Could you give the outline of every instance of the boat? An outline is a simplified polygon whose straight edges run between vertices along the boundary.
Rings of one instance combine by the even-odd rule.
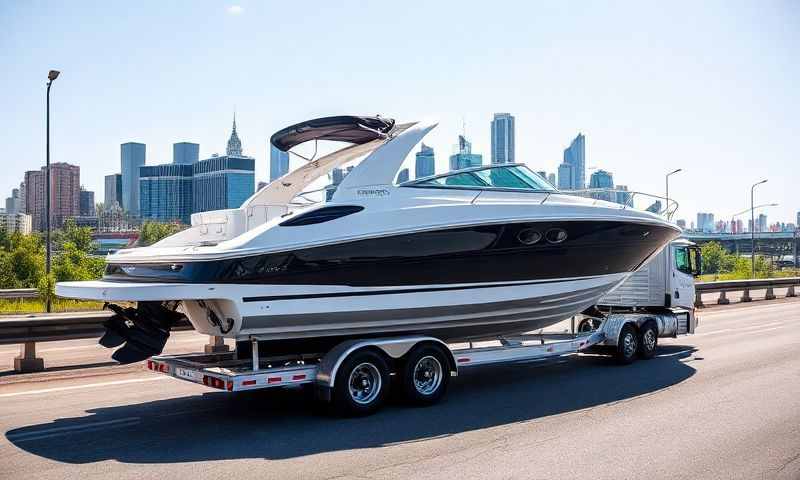
[[[147,247],[123,249],[107,257],[104,277],[98,281],[61,282],[55,287],[58,296],[105,301],[115,313],[100,344],[119,348],[112,357],[125,364],[160,353],[172,327],[185,315],[199,333],[224,337],[279,342],[413,334],[426,334],[447,342],[500,337],[544,328],[586,310],[680,234],[679,228],[657,214],[591,198],[584,198],[561,192],[523,164],[492,164],[396,183],[397,174],[407,156],[437,124],[431,121],[400,124],[383,117],[338,116],[311,120],[287,127],[271,136],[271,145],[285,152],[308,142],[346,142],[341,148],[308,162],[259,190],[238,209],[192,214],[191,227]],[[305,189],[340,166],[362,159],[339,184],[330,201],[311,203]]]

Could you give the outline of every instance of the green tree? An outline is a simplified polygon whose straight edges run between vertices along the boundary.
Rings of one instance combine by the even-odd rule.
[[[165,223],[146,221],[142,225],[138,242],[140,246],[148,246],[178,232],[182,229],[180,224],[176,223]]]
[[[8,264],[0,268],[1,271],[10,272],[13,276],[13,280],[7,279],[14,286],[5,286],[2,288],[37,288],[40,280],[44,273],[45,268],[44,249],[43,243],[39,237],[35,235],[24,235],[16,233],[11,235],[11,250],[5,254],[5,260]]]
[[[75,222],[74,218],[68,218],[65,222],[62,228],[56,235],[56,242],[58,250],[62,250],[67,242],[71,243],[78,249],[89,254],[97,248],[91,236],[91,227],[78,227]]]
[[[104,269],[104,259],[101,257],[93,257],[79,248],[71,242],[66,242],[54,261],[53,270],[56,281],[64,281],[93,280],[101,277]]]
[[[724,258],[730,254],[723,248],[721,244],[717,242],[709,242],[701,246],[702,273],[713,274],[724,272],[723,264],[726,263]]]

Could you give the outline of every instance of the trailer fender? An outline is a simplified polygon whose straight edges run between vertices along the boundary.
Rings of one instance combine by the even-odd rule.
[[[376,348],[392,359],[399,359],[408,353],[412,348],[421,343],[430,342],[440,344],[448,354],[450,362],[451,375],[457,375],[456,363],[451,351],[445,342],[436,338],[423,336],[416,336],[412,337],[402,337],[383,339],[359,339],[349,340],[338,344],[324,355],[320,362],[316,378],[317,385],[324,388],[331,388],[334,384],[337,372],[343,361],[352,353],[362,348]]]

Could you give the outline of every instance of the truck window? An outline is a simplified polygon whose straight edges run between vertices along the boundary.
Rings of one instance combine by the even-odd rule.
[[[675,255],[676,269],[684,273],[692,275],[692,270],[689,256],[687,247],[675,248]]]

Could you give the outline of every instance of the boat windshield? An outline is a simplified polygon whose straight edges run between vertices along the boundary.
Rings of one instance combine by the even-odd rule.
[[[495,165],[459,170],[436,176],[424,178],[403,184],[402,186],[446,188],[508,189],[552,192],[557,190],[550,183],[524,165],[518,164],[508,164],[504,165]]]

